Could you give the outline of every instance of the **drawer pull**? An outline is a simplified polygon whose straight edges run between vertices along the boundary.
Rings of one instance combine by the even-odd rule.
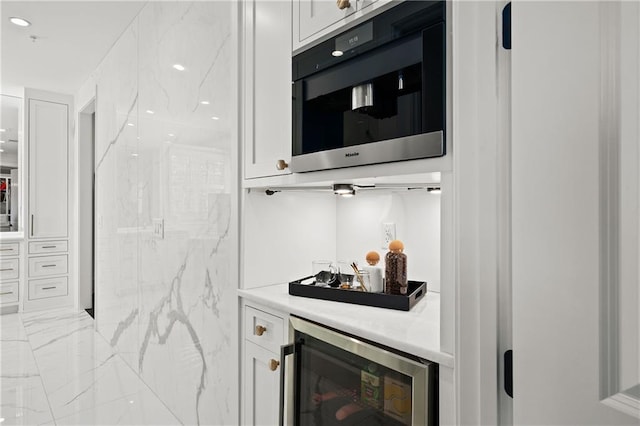
[[[0,249],[0,251],[12,251],[15,249],[11,248],[4,248]]]
[[[0,271],[12,271],[15,269],[11,268],[4,268],[0,269]]]
[[[6,295],[13,294],[13,291],[7,291],[3,292],[0,292],[0,295]]]
[[[50,245],[48,246],[42,246],[43,249],[48,249],[54,248],[58,247],[54,245]]]
[[[56,289],[56,286],[50,286],[46,287],[42,287],[41,289],[43,290]]]
[[[254,334],[258,336],[262,336],[267,330],[267,328],[261,325],[256,325],[255,329]]]
[[[274,359],[270,359],[269,364],[269,368],[271,371],[275,371],[278,367],[280,364],[280,362],[278,360]]]
[[[58,266],[55,264],[49,264],[48,265],[44,265],[40,266],[43,268],[54,267]]]

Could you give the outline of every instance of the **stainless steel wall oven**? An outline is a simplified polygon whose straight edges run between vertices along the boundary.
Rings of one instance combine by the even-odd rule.
[[[293,57],[293,142],[290,168],[294,172],[300,172],[439,156],[445,155],[446,20],[445,1],[405,1],[361,24]]]
[[[379,425],[420,426],[438,424],[438,413],[437,364],[404,354],[399,354],[388,348],[381,347],[299,318],[290,317],[292,344],[281,347],[281,365],[280,424],[312,426],[349,425],[375,426]]]

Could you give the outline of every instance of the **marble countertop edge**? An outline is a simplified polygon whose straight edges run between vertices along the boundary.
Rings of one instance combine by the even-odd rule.
[[[255,302],[274,310],[304,318],[361,338],[452,368],[454,364],[454,356],[440,350],[440,294],[431,291],[408,312],[402,311],[294,296],[288,294],[288,284],[277,284],[255,288],[238,290],[238,295],[248,301]]]

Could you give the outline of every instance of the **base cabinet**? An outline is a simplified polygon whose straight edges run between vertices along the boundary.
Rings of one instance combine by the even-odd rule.
[[[253,305],[244,305],[243,326],[243,338],[244,360],[242,368],[243,386],[241,405],[242,405],[242,425],[267,426],[277,425],[279,421],[280,372],[282,367],[280,363],[280,346],[285,344],[288,337],[288,315],[273,311],[261,306],[252,304]]]
[[[0,244],[0,311],[13,312],[17,311],[20,300],[20,285],[21,273],[20,242],[6,242]]]
[[[245,420],[244,425],[262,425],[266,426],[277,425],[279,421],[279,380],[280,374],[279,355],[250,342],[246,342],[244,363],[245,369],[245,380],[244,387],[246,391],[244,401],[245,405],[244,412]]]

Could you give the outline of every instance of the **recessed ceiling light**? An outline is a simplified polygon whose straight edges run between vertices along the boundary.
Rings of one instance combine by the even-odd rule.
[[[200,102],[202,105],[208,105],[211,103],[208,101],[204,100]]]
[[[184,71],[185,69],[185,67],[183,65],[179,64],[175,64],[174,63],[173,68],[179,71]]]
[[[16,17],[10,17],[9,20],[14,24],[18,26],[25,27],[27,27],[31,25],[32,24],[28,21],[22,18]]]
[[[0,139],[0,144],[2,144],[6,142],[7,141],[1,140]]]
[[[214,120],[219,120],[219,117],[215,116],[210,117]]]
[[[154,114],[154,111],[150,110],[146,110],[146,113],[150,114]]]
[[[169,133],[168,135],[169,137],[173,137],[176,136],[172,133]]]
[[[127,123],[128,126],[132,127],[135,125],[132,123]]]
[[[6,130],[7,129],[1,128],[0,127],[0,132],[5,132]]]
[[[132,157],[136,157],[139,155],[136,153],[132,153],[131,155]]]
[[[2,149],[0,149],[0,153],[3,152],[5,151]]]

